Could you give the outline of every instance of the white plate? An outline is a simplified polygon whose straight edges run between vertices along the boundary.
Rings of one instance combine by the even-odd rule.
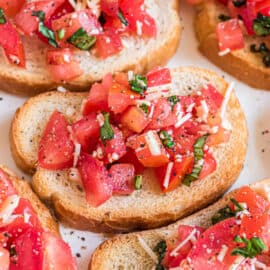
[[[211,63],[198,52],[197,45],[193,30],[193,13],[192,8],[181,2],[181,14],[183,21],[184,28],[181,45],[173,59],[169,62],[169,67],[175,67],[191,65],[204,67],[215,71],[224,76],[229,81],[235,81],[237,95],[246,114],[249,130],[249,145],[247,157],[244,168],[237,182],[233,188],[270,176],[270,133],[266,133],[270,128],[270,91],[256,90],[251,88],[225,73]],[[0,91],[0,97],[4,100],[0,100],[0,163],[7,165],[21,176],[24,174],[15,166],[10,153],[8,136],[11,120],[16,110],[26,99],[4,93]],[[73,230],[69,228],[65,228],[61,226],[61,231],[65,240],[70,244],[75,255],[77,254],[77,259],[80,270],[86,270],[90,256],[93,251],[105,238],[103,235]],[[24,177],[29,178],[29,176]]]

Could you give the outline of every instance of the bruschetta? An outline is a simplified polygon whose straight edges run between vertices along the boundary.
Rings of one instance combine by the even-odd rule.
[[[106,75],[101,83],[94,84],[89,93],[70,93],[50,92],[31,98],[17,111],[12,124],[10,135],[12,153],[19,167],[28,172],[34,173],[32,185],[40,198],[51,203],[60,219],[77,228],[99,231],[129,231],[138,229],[158,227],[176,220],[208,204],[225,192],[236,179],[242,168],[245,156],[247,143],[247,129],[244,114],[233,90],[233,83],[229,84],[215,73],[197,68],[181,68],[177,69],[155,68],[144,76],[132,72],[111,74]]]
[[[270,218],[269,214],[270,200],[269,194],[270,178],[253,184],[249,186],[245,186],[231,192],[214,204],[188,217],[166,227],[142,232],[117,236],[110,239],[99,246],[93,255],[89,266],[89,270],[121,269],[152,270],[156,269],[169,270],[196,270],[201,269],[205,270],[238,269],[269,269],[270,264],[269,255],[269,249],[270,245],[269,238]]]
[[[0,55],[0,89],[23,94],[35,94],[60,86],[73,90],[80,91],[88,89],[91,83],[101,80],[107,73],[111,72],[131,70],[138,72],[145,72],[157,65],[164,65],[176,51],[180,39],[181,27],[178,12],[178,0],[161,1],[141,0],[137,1],[121,0],[82,0],[78,1],[72,0],[39,0],[35,1],[17,0],[0,0],[0,30],[1,36],[0,45],[2,49]]]
[[[40,270],[49,269],[60,270],[64,269],[69,270],[76,270],[77,268],[75,260],[72,256],[70,247],[60,238],[57,225],[49,211],[39,200],[32,190],[30,186],[27,182],[20,179],[5,167],[0,166],[0,270]]]
[[[270,5],[268,1],[261,0],[259,1],[252,0],[248,1],[234,0],[203,0],[196,8],[196,16],[194,21],[196,34],[199,42],[199,50],[209,59],[227,72],[246,83],[255,88],[270,89],[270,65],[269,28],[268,21],[270,20],[269,15]]]

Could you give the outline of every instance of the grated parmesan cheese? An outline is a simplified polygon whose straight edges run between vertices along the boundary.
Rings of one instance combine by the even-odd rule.
[[[176,128],[180,127],[180,126],[192,117],[191,113],[186,114],[185,116],[181,117],[182,116],[180,113],[180,116],[175,125]]]
[[[137,235],[137,238],[141,246],[149,256],[150,257],[151,257],[153,261],[157,264],[158,264],[158,258],[157,256],[153,251],[147,244],[143,239],[141,236]]]
[[[173,168],[173,164],[175,163],[171,162],[169,162],[167,167],[166,172],[163,183],[163,186],[167,189],[169,184],[170,176]]]
[[[228,48],[224,50],[219,52],[218,55],[220,56],[224,56],[230,53],[232,51]]]
[[[172,87],[172,83],[167,83],[169,84],[165,84],[156,86],[148,87],[146,93],[146,95],[151,93],[160,91],[165,89],[169,89],[169,91]]]
[[[237,270],[240,265],[246,260],[244,257],[240,256],[239,255],[233,263],[228,270]]]
[[[142,26],[143,26],[142,22],[141,22],[137,20],[136,21],[136,25],[137,35],[140,36],[142,35]]]
[[[154,133],[152,132],[154,131],[148,131],[145,136],[146,142],[152,155],[155,156],[157,156],[161,154],[160,144],[159,143],[156,138]]]
[[[228,250],[228,246],[224,245],[222,245],[221,249],[218,255],[217,256],[217,260],[221,262],[223,261],[226,254]]]
[[[78,162],[81,150],[81,144],[77,143],[75,143],[74,157],[73,162],[73,167],[76,167]]]
[[[57,89],[58,92],[65,93],[67,92],[67,89],[61,86],[58,86]]]

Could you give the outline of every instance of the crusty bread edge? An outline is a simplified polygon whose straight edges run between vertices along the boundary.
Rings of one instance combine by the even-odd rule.
[[[106,261],[110,261],[113,266],[114,259],[116,262],[117,258],[110,257],[111,251],[117,246],[121,245],[128,249],[127,243],[131,241],[137,241],[137,236],[151,238],[155,237],[156,238],[160,237],[160,241],[164,235],[177,235],[177,230],[180,225],[188,225],[199,226],[207,228],[211,225],[211,218],[217,211],[225,206],[237,191],[237,189],[230,192],[213,204],[204,209],[197,212],[192,215],[178,221],[168,226],[152,230],[138,232],[132,233],[127,234],[117,235],[107,240],[98,246],[92,255],[89,265],[89,270],[107,270],[102,266]],[[270,185],[270,179],[266,179],[254,183],[249,186],[253,187],[260,182],[268,182]]]
[[[235,77],[240,80],[255,88],[259,88],[267,90],[270,90],[270,69],[256,66],[234,52],[229,53],[223,56],[219,56],[218,39],[217,41],[216,33],[211,24],[206,7],[208,0],[204,0],[201,4],[196,7],[196,15],[194,21],[195,32],[199,43],[199,49],[203,55],[207,57],[211,61],[222,69]]]
[[[135,65],[130,65],[128,62],[123,69],[118,71],[126,72],[132,70],[137,73],[145,73],[157,66],[164,66],[170,59],[175,53],[178,47],[181,37],[182,30],[182,26],[180,22],[179,11],[179,6],[180,4],[178,0],[174,0],[173,8],[178,19],[178,22],[175,22],[176,26],[173,33],[164,45],[154,50],[149,51],[146,57],[140,59],[140,61]],[[13,76],[8,76],[0,70],[0,89],[10,93],[22,95],[27,96],[33,96],[46,91],[56,89],[59,84],[44,81],[40,82],[35,82],[27,80],[23,81],[18,79]],[[65,88],[71,91],[77,91],[75,92],[85,91],[89,90],[90,85],[95,82],[93,77],[92,79],[91,77],[90,82],[75,83],[71,82],[64,84]]]
[[[0,169],[2,169],[8,176],[18,193],[21,197],[29,200],[36,213],[38,216],[44,230],[47,231],[54,233],[58,235],[59,235],[59,232],[58,225],[51,214],[49,210],[39,199],[32,189],[29,183],[21,179],[17,176],[9,169],[6,166],[0,165]]]

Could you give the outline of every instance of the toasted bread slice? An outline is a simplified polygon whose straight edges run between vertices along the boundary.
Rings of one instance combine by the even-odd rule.
[[[242,168],[246,152],[247,142],[247,129],[244,114],[234,93],[231,94],[226,111],[226,117],[232,126],[230,141],[215,147],[213,153],[217,161],[217,167],[216,171],[201,181],[197,181],[189,187],[183,185],[168,193],[163,195],[152,171],[147,169],[143,176],[143,188],[128,196],[114,196],[102,205],[96,208],[90,206],[85,199],[85,194],[80,184],[69,181],[69,170],[51,171],[40,168],[36,168],[38,144],[43,130],[52,112],[58,110],[66,115],[69,120],[77,117],[75,112],[79,112],[80,105],[85,94],[50,92],[31,98],[18,110],[12,124],[10,135],[12,152],[15,160],[20,167],[29,172],[36,172],[33,178],[33,188],[41,198],[53,204],[57,215],[61,220],[76,228],[111,232],[153,228],[168,224],[207,205],[215,200],[228,189],[238,176]],[[228,87],[227,82],[215,73],[202,69],[189,67],[171,70],[173,86],[177,93],[183,95],[191,93],[208,83],[212,83],[223,95]]]
[[[104,60],[93,56],[87,52],[82,51],[78,51],[76,55],[81,64],[84,74],[75,80],[64,85],[67,89],[77,91],[88,90],[91,83],[102,79],[104,75],[110,72],[134,70],[135,72],[142,73],[147,71],[156,66],[165,64],[175,52],[178,46],[181,34],[181,28],[180,19],[178,13],[178,0],[167,0],[169,1],[158,0],[154,1],[150,0],[145,0],[145,5],[150,15],[154,18],[157,25],[157,38],[146,39],[135,37],[126,38],[124,44],[126,44],[120,53]],[[0,89],[21,94],[33,95],[57,87],[57,84],[52,80],[47,67],[45,54],[46,46],[40,41],[25,37],[23,41],[24,42],[26,59],[26,69],[22,69],[6,63],[4,56],[0,51]]]
[[[107,270],[105,269],[117,270],[121,269],[130,270],[134,269],[139,270],[150,270],[155,269],[155,264],[151,258],[142,247],[138,240],[138,235],[153,249],[159,241],[166,239],[173,239],[177,240],[178,234],[178,229],[179,225],[189,225],[198,226],[206,228],[212,225],[211,223],[211,219],[213,215],[227,204],[236,191],[234,190],[212,205],[188,217],[168,226],[154,230],[152,230],[116,236],[106,241],[99,246],[93,254],[89,266],[89,270]],[[262,186],[269,190],[270,184],[270,179],[266,179],[255,183],[250,186],[259,193],[262,192]],[[265,191],[262,195],[270,198],[270,193],[265,195]]]
[[[222,14],[227,15],[229,14],[228,9],[218,1],[214,0],[203,0],[201,4],[197,6],[196,11],[195,22],[194,20],[196,34],[199,42],[199,49],[207,58],[227,72],[232,75],[253,87],[258,88],[266,89],[270,90],[270,69],[265,67],[260,56],[251,52],[250,47],[251,44],[259,44],[266,41],[265,38],[256,37],[244,35],[245,43],[245,48],[233,51],[223,56],[219,56],[218,39],[217,41],[216,30],[217,26],[220,21],[218,17]]]
[[[0,165],[0,169],[2,169],[8,176],[18,193],[21,197],[29,200],[30,201],[32,206],[37,214],[43,228],[46,231],[52,232],[56,234],[59,234],[58,227],[57,223],[55,221],[50,212],[46,207],[39,199],[33,191],[29,184],[18,177],[12,172],[7,168],[4,166]]]

